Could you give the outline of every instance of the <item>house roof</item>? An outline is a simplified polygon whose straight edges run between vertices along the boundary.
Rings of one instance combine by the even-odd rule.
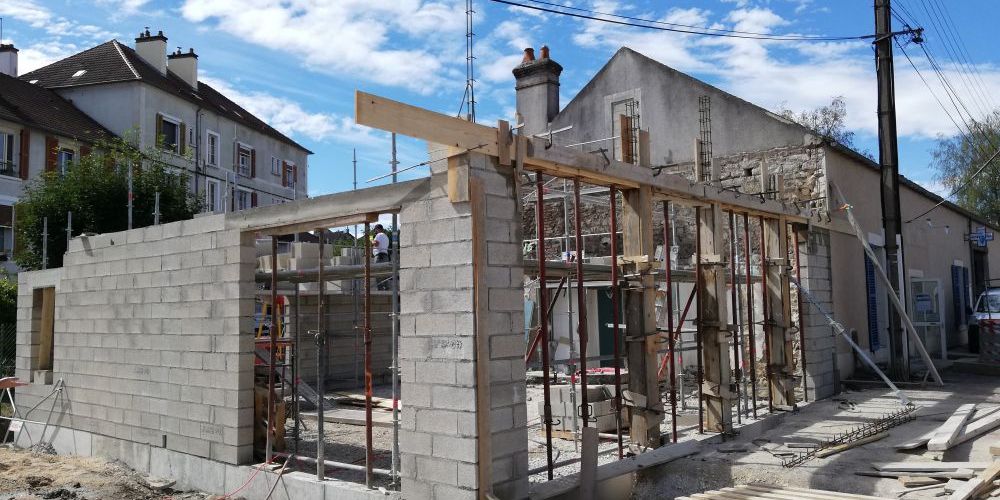
[[[308,149],[272,127],[207,84],[199,80],[197,89],[190,86],[181,78],[169,71],[164,75],[144,60],[132,49],[114,39],[20,76],[22,80],[47,88],[52,89],[135,81],[143,82],[228,118],[246,127],[311,154]]]
[[[52,91],[26,82],[5,74],[0,74],[0,118],[20,123],[65,137],[92,143],[102,136],[110,138],[113,134],[68,101]]]

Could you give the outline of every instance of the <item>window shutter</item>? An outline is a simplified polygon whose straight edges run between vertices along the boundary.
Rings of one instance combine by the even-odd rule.
[[[46,136],[45,143],[46,152],[45,171],[56,171],[58,160],[58,139],[53,136]]]
[[[238,172],[239,166],[239,143],[234,141],[233,156],[233,171]]]
[[[288,187],[289,184],[288,179],[289,167],[286,161],[282,161],[281,166],[281,178],[283,187]]]
[[[256,175],[256,158],[255,149],[250,149],[250,177],[255,179]]]
[[[157,112],[156,116],[155,127],[155,136],[154,143],[158,146],[162,146],[161,142],[163,134],[163,116]]]
[[[30,141],[30,129],[25,128],[20,131],[20,143],[19,166],[19,174],[21,179],[27,180],[29,176],[29,163]]]
[[[258,205],[258,193],[256,192],[251,192],[251,207],[257,207]]]
[[[186,125],[184,123],[180,123],[179,126],[178,149],[178,153],[182,155],[186,153],[187,133]]]

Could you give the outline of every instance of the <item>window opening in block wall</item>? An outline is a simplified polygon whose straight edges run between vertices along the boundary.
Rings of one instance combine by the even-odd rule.
[[[32,293],[32,306],[31,310],[32,326],[32,337],[31,378],[32,382],[50,384],[52,383],[54,328],[55,287],[35,288]]]

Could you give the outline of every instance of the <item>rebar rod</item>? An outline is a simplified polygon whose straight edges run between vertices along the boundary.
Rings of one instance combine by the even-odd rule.
[[[543,384],[543,421],[545,426],[546,442],[546,452],[548,479],[553,479],[553,462],[551,405],[549,379],[549,352],[548,329],[548,317],[546,305],[548,300],[546,273],[544,214],[544,184],[542,175],[539,171],[536,175],[536,193],[537,197],[535,210],[537,233],[537,242],[536,247],[538,266],[539,296],[538,304],[539,316],[540,342],[542,346]]]
[[[671,271],[671,254],[672,242],[670,236],[671,221],[669,215],[669,201],[664,199],[662,206],[664,218],[663,241],[664,270],[666,290],[667,325],[669,366],[669,381],[671,416],[671,430],[672,442],[677,443],[677,411],[675,341],[673,316],[674,312],[673,297],[673,287]]]
[[[300,331],[300,296],[299,285],[295,285],[293,310],[292,315],[292,321],[294,322],[293,341],[291,353],[292,375],[292,396],[294,409],[293,430],[293,449],[295,456],[299,453],[300,431],[299,427],[300,419],[299,382],[299,353]],[[294,234],[294,241],[298,242],[300,238],[299,232]]]
[[[730,252],[730,288],[733,329],[737,328],[739,323],[739,316],[737,306],[738,297],[737,292],[736,271],[736,249],[735,212],[729,211],[729,220],[730,238],[729,242]],[[740,357],[741,353],[739,341],[735,331],[733,331],[733,364],[735,368],[735,374],[734,378],[736,390],[736,409],[737,423],[742,423],[742,418],[739,408],[739,403],[741,399],[740,380],[741,382]]]
[[[765,220],[763,216],[759,217],[761,231],[760,234],[760,246],[762,285],[762,301],[764,342],[765,373],[767,382],[768,392],[768,411],[773,413],[773,394],[772,373],[770,343],[773,323],[769,315],[770,305],[770,295],[768,291],[768,286],[767,277],[770,265],[767,261],[766,241],[765,232]]]
[[[806,366],[806,357],[805,328],[801,286],[796,286],[796,294],[798,313],[798,318],[800,358],[801,371],[802,375],[803,401],[808,401],[808,388]],[[799,238],[799,232],[792,230],[795,247],[795,272],[800,284],[802,280],[800,261]]]
[[[704,433],[703,383],[702,336],[702,324],[700,314],[699,315],[696,335],[696,347],[697,379],[699,434]],[[702,280],[701,271],[702,267],[701,218],[701,207],[696,207],[696,257],[695,290],[698,296],[699,311],[703,302],[701,298],[701,287],[697,284]]]
[[[399,260],[400,254],[398,220],[398,216],[393,213],[393,232],[395,236],[390,242],[390,248],[395,245],[394,252],[390,253],[392,259],[393,271],[391,305],[392,311],[391,315],[392,327],[391,337],[392,365],[391,373],[392,379],[392,413],[393,417],[392,444],[392,454],[391,471],[394,484],[399,486],[399,405],[400,395],[399,360],[399,333],[400,329],[399,316]]]
[[[322,482],[325,478],[325,440],[324,427],[325,399],[326,351],[326,323],[325,304],[324,255],[325,231],[317,228],[319,259],[317,275],[318,281],[317,329],[315,340],[317,347],[317,370],[316,391],[318,396],[317,415],[317,448],[316,453],[317,479]]]
[[[581,398],[580,412],[584,429],[589,426],[589,410],[587,390],[587,367],[585,355],[587,351],[588,342],[586,296],[583,272],[583,262],[582,219],[580,197],[580,179],[574,179],[573,183],[574,205],[574,230],[576,257],[577,303],[578,309],[577,331],[579,339],[580,352],[583,353],[580,364]],[[614,265],[611,270],[614,274]]]
[[[267,386],[267,421],[265,453],[265,462],[271,462],[273,455],[273,451],[276,427],[275,423],[276,403],[274,393],[276,354],[277,346],[276,331],[277,283],[277,240],[276,236],[271,236],[271,290],[269,339],[269,352]],[[265,320],[262,313],[261,321]]]
[[[373,468],[374,464],[372,418],[372,370],[371,365],[372,361],[371,296],[371,259],[372,255],[370,232],[370,222],[365,222],[365,256],[364,263],[365,267],[364,284],[364,368],[365,398],[365,454],[366,486],[370,488],[373,486]]]
[[[754,320],[753,283],[751,269],[751,245],[749,215],[748,213],[743,213],[744,225],[745,263],[745,268],[747,288],[747,312],[748,334],[748,352],[750,360],[749,364],[751,388],[751,397],[753,417],[757,419],[757,384],[756,361],[756,344],[754,328]]]
[[[617,216],[617,186],[610,186],[610,232],[612,233],[610,245],[611,259],[611,290],[613,333],[614,349],[613,347],[614,360],[615,394],[616,428],[619,459],[624,458],[624,446],[622,428],[622,394],[620,348],[620,291],[618,271]]]

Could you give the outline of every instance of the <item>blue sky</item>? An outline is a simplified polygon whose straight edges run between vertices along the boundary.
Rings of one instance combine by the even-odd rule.
[[[463,0],[0,0],[4,42],[18,46],[22,73],[115,37],[128,45],[143,27],[165,31],[170,49],[192,47],[198,52],[201,77],[316,152],[310,159],[310,191],[312,195],[351,189],[351,151],[357,148],[359,187],[368,179],[389,171],[388,135],[353,125],[353,91],[361,89],[450,114],[458,112],[465,84],[465,21]],[[520,60],[523,47],[550,45],[553,57],[563,65],[561,101],[565,105],[619,47],[627,46],[769,109],[808,110],[843,95],[848,105],[848,125],[856,134],[857,149],[876,151],[875,80],[873,55],[869,42],[769,42],[703,37],[631,28],[529,11],[481,0],[475,0],[477,117],[483,124],[514,116],[513,68]],[[553,1],[597,11],[692,25],[760,32],[818,35],[858,35],[873,32],[872,0],[721,0],[654,2],[602,0]],[[926,45],[972,116],[979,116],[995,106],[991,94],[1000,87],[1000,72],[991,23],[1000,13],[1000,3],[987,0],[893,0],[900,13],[925,27]],[[898,119],[902,173],[939,192],[929,156],[938,134],[955,135],[956,128],[897,48],[896,59]],[[910,44],[905,48],[941,100],[951,106],[941,85],[919,47]],[[400,160],[403,167],[423,160],[424,147],[414,141],[400,140]],[[949,26],[961,29],[965,61],[949,55],[960,52]],[[403,178],[427,174],[419,167]]]

